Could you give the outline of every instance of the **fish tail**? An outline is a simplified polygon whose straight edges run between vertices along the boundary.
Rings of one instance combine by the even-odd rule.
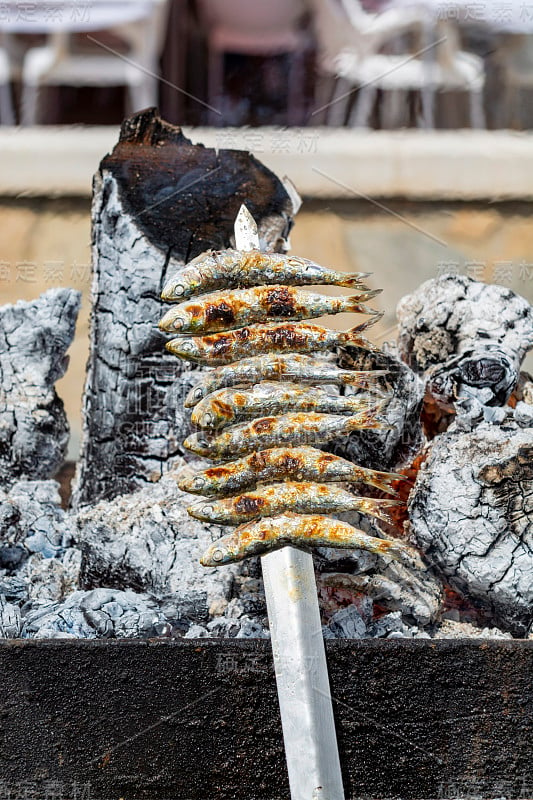
[[[378,500],[371,503],[368,513],[386,523],[390,525],[394,525],[394,521],[386,509],[389,508],[398,508],[404,505],[402,501],[396,500]]]
[[[342,278],[338,281],[338,285],[342,287],[348,288],[352,287],[360,289],[364,291],[369,289],[365,285],[360,282],[371,276],[372,273],[364,272],[356,272],[354,273],[350,273],[346,275],[342,275]]]
[[[339,345],[351,345],[359,347],[374,353],[383,355],[380,347],[372,343],[364,337],[360,335],[361,331],[365,330],[373,325],[376,320],[371,319],[340,334],[339,337]]]
[[[365,302],[372,299],[382,293],[383,289],[378,289],[370,290],[362,292],[358,295],[360,302]]]
[[[342,381],[344,384],[360,386],[364,388],[373,387],[374,379],[384,376],[388,374],[388,370],[357,371],[353,371],[345,370],[342,375]]]
[[[354,430],[370,428],[383,429],[383,430],[391,428],[391,427],[379,419],[379,416],[386,406],[388,402],[382,401],[372,406],[367,410],[355,415],[347,420],[347,425],[350,430]]]
[[[345,310],[357,313],[370,315],[372,318],[371,322],[373,324],[383,317],[384,312],[371,308],[363,303],[359,302],[359,296],[356,295],[345,299]]]
[[[389,473],[385,472],[368,470],[368,472],[363,479],[365,483],[368,483],[376,488],[394,495],[398,495],[398,491],[393,484],[400,480],[408,480],[405,476],[395,473]]]

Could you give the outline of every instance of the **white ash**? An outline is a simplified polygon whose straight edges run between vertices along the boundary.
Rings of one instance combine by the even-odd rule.
[[[424,393],[424,384],[409,367],[402,363],[392,351],[388,352],[373,353],[360,348],[348,347],[342,349],[339,366],[356,370],[387,370],[387,375],[379,379],[378,386],[392,395],[380,417],[387,429],[372,429],[357,431],[332,443],[326,449],[364,467],[383,470],[390,470],[409,460],[421,444],[422,434],[420,423],[420,414]],[[360,394],[362,390],[347,386],[344,391],[348,394]]]
[[[31,481],[27,480],[19,480],[7,490],[0,489],[0,568],[11,570],[18,569],[30,555],[37,553],[46,558],[60,556],[71,541],[72,536],[69,522],[66,514],[61,508],[57,482],[52,480]]]
[[[149,595],[127,590],[123,591],[106,588],[100,588],[90,591],[75,591],[63,602],[37,607],[28,613],[23,621],[22,638],[144,638],[169,634],[175,620],[167,618],[161,610],[157,601]]]
[[[33,554],[25,564],[21,571],[26,579],[27,598],[30,603],[56,602],[64,599],[78,588],[81,563],[81,552],[75,548],[67,548],[61,558],[45,558],[40,554]]]
[[[495,627],[488,627],[480,628],[475,626],[470,623],[447,619],[443,619],[433,632],[433,638],[440,639],[444,638],[459,639],[467,638],[480,639],[513,639],[512,635]]]
[[[64,374],[68,361],[66,352],[73,338],[80,301],[80,293],[72,289],[51,289],[35,300],[0,307],[0,485],[9,486],[19,478],[42,479],[52,477],[62,465],[68,441],[69,429],[64,407],[54,388],[55,382]]]
[[[228,618],[224,616],[218,617],[207,624],[207,626],[193,625],[185,635],[184,638],[192,639],[197,638],[234,638],[239,639],[243,638],[264,639],[270,638],[269,630],[258,621],[245,615],[237,619],[233,618]]]
[[[0,638],[7,638],[11,639],[19,637],[21,629],[21,616],[19,607],[6,601],[4,597],[0,594]]]
[[[14,603],[22,603],[27,599],[28,593],[28,587],[27,580],[19,574],[4,569],[0,571],[0,596],[4,597],[6,601]]]
[[[442,610],[443,596],[443,588],[440,582],[430,571],[426,572],[412,570],[401,564],[389,563],[380,572],[366,573],[322,573],[319,577],[319,586],[345,589],[349,591],[363,594],[376,601],[384,608],[401,613],[403,619],[409,624],[415,623],[424,626],[437,620]]]
[[[533,427],[520,428],[510,413],[501,427],[483,422],[467,432],[457,423],[430,443],[428,457],[418,474],[409,502],[410,529],[419,545],[452,587],[470,598],[489,614],[495,624],[519,636],[524,635],[533,623],[533,585],[531,579],[533,568]]]
[[[400,612],[391,612],[367,624],[356,606],[351,605],[341,609],[333,615],[327,626],[323,626],[323,634],[325,639],[340,638],[356,639],[379,638],[430,638],[429,633],[422,630],[417,626],[412,626],[405,623]]]
[[[203,523],[190,517],[185,510],[192,498],[178,489],[176,481],[177,472],[162,477],[159,481],[133,493],[119,496],[109,501],[102,501],[94,506],[81,509],[76,518],[77,530],[77,544],[83,552],[81,584],[85,589],[102,585],[119,588],[130,587],[161,597],[172,594],[181,605],[183,614],[198,623],[208,622],[211,607],[218,609],[231,598],[234,577],[240,570],[239,564],[218,568],[202,568],[199,563],[200,556],[214,539],[218,538],[224,533],[220,527]]]
[[[397,308],[399,327],[398,341],[401,357],[416,371],[424,376],[428,391],[444,408],[451,409],[458,397],[476,398],[483,406],[504,406],[518,381],[520,366],[526,353],[533,345],[533,308],[527,300],[505,287],[480,283],[464,276],[445,275],[425,282],[412,294],[402,298]]]

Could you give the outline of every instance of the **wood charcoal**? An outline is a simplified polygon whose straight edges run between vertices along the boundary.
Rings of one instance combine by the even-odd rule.
[[[210,247],[230,247],[235,216],[243,200],[249,203],[258,222],[263,243],[271,249],[282,249],[292,223],[293,203],[280,181],[249,153],[231,150],[216,150],[192,144],[179,129],[161,120],[153,108],[135,115],[123,123],[118,144],[102,162],[94,180],[92,317],[90,333],[90,353],[84,400],[84,436],[73,501],[75,507],[133,491],[157,480],[171,465],[174,459],[184,454],[181,443],[189,427],[189,414],[183,411],[183,400],[197,371],[182,365],[164,351],[164,336],[155,326],[164,309],[160,296],[167,275]]]
[[[10,487],[18,478],[41,479],[52,478],[62,465],[68,442],[69,428],[63,405],[54,388],[56,382],[64,373],[68,363],[66,352],[72,341],[80,302],[80,293],[71,289],[51,289],[32,301],[19,301],[14,305],[0,306],[0,486]]]
[[[428,455],[419,472],[409,502],[410,530],[427,556],[453,588],[464,594],[488,613],[494,624],[519,636],[525,635],[533,623],[533,585],[531,579],[533,568],[533,427],[519,427],[510,410],[502,425],[481,422],[469,430],[462,429],[458,422],[428,445]]]
[[[414,293],[403,298],[397,308],[399,327],[398,341],[401,358],[425,378],[427,393],[445,410],[452,411],[457,400],[475,398],[485,407],[503,406],[518,382],[521,363],[526,353],[533,345],[533,308],[527,300],[506,287],[481,283],[464,276],[447,275],[424,282]]]

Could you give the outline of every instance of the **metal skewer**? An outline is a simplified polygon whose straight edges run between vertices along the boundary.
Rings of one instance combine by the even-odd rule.
[[[344,800],[344,796],[327,667],[317,595],[312,555],[287,545],[261,558],[286,758],[292,800]],[[238,250],[245,251],[260,248],[257,226],[246,206],[242,205],[235,223],[235,243]]]

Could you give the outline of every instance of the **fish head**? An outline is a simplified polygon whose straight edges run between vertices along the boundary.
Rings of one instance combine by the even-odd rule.
[[[207,390],[202,384],[198,384],[198,385],[191,388],[185,399],[184,403],[185,407],[189,408],[193,407],[208,394]]]
[[[193,494],[202,493],[202,491],[206,489],[208,485],[208,481],[206,477],[202,475],[187,474],[178,480],[178,486],[181,491]]]
[[[196,338],[185,336],[181,336],[166,343],[166,349],[175,355],[184,359],[193,361],[202,356],[202,349]]]
[[[238,555],[238,549],[236,540],[234,534],[230,534],[218,540],[209,546],[200,559],[200,563],[204,566],[216,567],[225,565],[233,562],[239,560]]]
[[[164,300],[169,301],[180,299],[184,296],[187,291],[190,291],[195,288],[190,281],[186,281],[178,274],[169,280],[165,285],[161,294],[161,298]]]
[[[209,456],[211,452],[210,445],[210,440],[202,431],[188,436],[183,443],[183,446],[188,450],[198,455]]]
[[[189,506],[187,509],[188,514],[196,519],[207,522],[212,522],[213,520],[214,507],[210,502],[198,501]]]
[[[187,325],[188,321],[187,314],[183,311],[182,307],[178,306],[178,309],[174,308],[169,309],[160,321],[159,324],[159,328],[164,331],[173,332],[179,332]]]

